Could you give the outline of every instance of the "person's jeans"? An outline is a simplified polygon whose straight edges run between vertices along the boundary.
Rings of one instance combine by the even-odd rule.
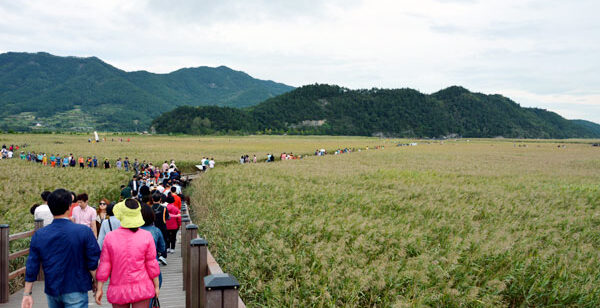
[[[53,296],[46,294],[48,302],[48,308],[88,308],[88,292],[71,292],[73,293],[68,293],[57,296]]]

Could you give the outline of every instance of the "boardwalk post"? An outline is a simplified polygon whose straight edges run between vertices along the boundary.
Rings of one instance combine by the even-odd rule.
[[[5,224],[1,224],[0,227],[0,303],[7,303],[9,299],[9,278],[8,280],[9,272],[9,225]]]
[[[191,308],[204,308],[204,293],[203,286],[204,282],[203,277],[207,276],[207,240],[200,238],[195,238],[190,241],[190,267],[189,265],[190,273],[189,293],[191,296]]]
[[[182,259],[184,255],[184,250],[185,250],[187,246],[187,242],[184,242],[185,236],[184,238],[185,233],[185,229],[186,225],[190,223],[191,221],[188,215],[186,214],[182,214],[181,219],[181,228],[180,233],[181,237],[180,246],[181,255]]]
[[[235,277],[229,274],[223,273],[221,274],[215,274],[204,277],[204,281],[206,293],[205,302],[205,307],[214,308],[238,308],[239,284]]]
[[[36,231],[44,227],[44,223],[43,219],[35,219],[35,231]],[[44,281],[44,274],[43,269],[40,265],[40,270],[37,279],[37,281]]]
[[[180,244],[180,249],[182,261],[182,273],[185,273],[185,268],[186,270],[185,263],[185,252],[188,244],[184,244],[190,242],[186,240],[186,233],[187,233],[185,228],[190,221],[189,217],[182,217],[181,231],[180,233],[181,237]],[[183,286],[183,290],[185,290],[185,282],[184,280]]]
[[[197,226],[193,224],[186,225],[185,240],[186,245],[185,251],[181,251],[185,254],[183,258],[183,279],[184,289],[186,292],[186,307],[190,307],[191,303],[191,295],[189,286],[190,278],[190,249],[189,245],[190,241],[196,237],[197,231]]]

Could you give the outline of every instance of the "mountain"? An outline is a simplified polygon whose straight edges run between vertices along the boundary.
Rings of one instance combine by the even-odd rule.
[[[186,68],[166,74],[156,74],[144,71],[128,72],[118,69],[95,57],[84,58],[55,56],[47,53],[8,53],[0,54],[0,130],[29,130],[39,122],[42,129],[130,131],[147,129],[153,118],[178,106],[185,105],[211,105],[235,107],[245,107],[254,105],[264,100],[292,90],[292,87],[276,82],[256,79],[243,72],[233,70],[224,66],[214,68],[208,67]]]
[[[333,85],[323,85],[316,84],[301,87],[253,106],[241,109],[214,107],[179,107],[156,118],[152,126],[160,133],[210,134],[215,133],[244,133],[309,134],[421,137],[439,137],[453,135],[468,137],[555,138],[600,138],[600,125],[583,120],[567,120],[555,113],[541,109],[522,107],[504,96],[475,93],[461,87],[453,86],[429,95],[410,89],[375,89],[352,90]]]

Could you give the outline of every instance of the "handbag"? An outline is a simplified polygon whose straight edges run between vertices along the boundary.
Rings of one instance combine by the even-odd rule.
[[[159,300],[157,296],[156,296],[152,299],[151,308],[160,308],[160,304]]]

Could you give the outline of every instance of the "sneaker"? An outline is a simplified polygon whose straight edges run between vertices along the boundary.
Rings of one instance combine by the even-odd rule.
[[[166,266],[168,264],[166,260],[163,256],[161,256],[158,258],[160,263]]]
[[[172,253],[171,254],[175,252],[175,250],[173,249],[168,249],[168,253]]]

